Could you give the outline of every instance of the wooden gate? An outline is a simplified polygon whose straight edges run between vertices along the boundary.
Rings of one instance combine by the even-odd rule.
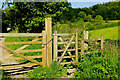
[[[59,64],[63,65],[61,64],[65,65],[63,64],[68,64],[78,62],[78,40],[77,31],[75,35],[75,33],[69,34],[71,33],[61,34],[57,34],[57,31],[55,30],[53,35],[54,37],[54,61],[58,61],[58,65]],[[69,61],[65,62],[62,60],[64,59],[67,58],[72,59],[68,62]],[[65,48],[61,48],[57,45],[63,45],[64,47]],[[71,45],[76,46],[74,47],[70,47]],[[66,38],[67,36],[70,38]],[[65,38],[63,37],[64,35],[65,37]]]
[[[40,66],[46,67],[47,64],[48,68],[52,61],[52,40],[49,39],[52,39],[52,19],[50,18],[46,18],[45,21],[45,30],[41,32],[43,33],[1,33],[0,36],[3,40],[6,37],[36,37],[35,39],[30,41],[24,42],[3,42],[5,41],[0,42],[0,48],[1,48],[9,52],[9,55],[7,55],[4,57],[2,57],[2,61],[9,60],[9,61],[14,59],[15,60],[19,60],[24,59],[29,61],[33,63],[31,63],[18,65],[10,65],[8,66],[2,65],[2,67],[0,67],[0,68],[4,70],[7,69],[11,69],[9,68],[14,69],[16,67],[25,67],[37,65],[42,65]],[[15,50],[12,50],[8,48],[5,46],[3,45],[12,45],[11,44],[13,45],[20,44],[24,45]],[[35,56],[27,56],[20,54],[23,53],[28,53],[31,52],[41,52],[42,54],[43,55]],[[42,45],[38,48],[40,49],[28,49],[26,50],[24,49],[32,44],[40,44]],[[35,58],[42,58],[42,62],[40,62],[36,60],[33,59]],[[14,56],[12,55],[16,55],[20,57],[17,57],[9,58],[10,56]],[[0,55],[5,53],[3,51]]]

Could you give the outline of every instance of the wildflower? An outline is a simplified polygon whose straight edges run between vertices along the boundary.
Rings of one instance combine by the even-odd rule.
[[[110,43],[109,46],[112,46]]]

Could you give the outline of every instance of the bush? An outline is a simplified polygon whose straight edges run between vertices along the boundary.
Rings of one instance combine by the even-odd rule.
[[[96,53],[87,54],[82,56],[80,60],[81,61],[77,63],[78,70],[79,71],[75,72],[75,78],[101,78],[114,79],[118,79],[118,58],[117,45],[116,47],[114,43],[109,43],[107,44],[106,44],[103,52],[101,51],[100,51]]]
[[[50,67],[45,68],[45,69],[39,66],[39,67],[34,69],[33,71],[28,73],[28,76],[32,79],[39,78],[37,79],[44,78],[57,78],[63,76],[65,73],[66,75],[66,70],[63,70],[61,65],[60,67],[56,62],[55,62],[53,62],[50,66]]]

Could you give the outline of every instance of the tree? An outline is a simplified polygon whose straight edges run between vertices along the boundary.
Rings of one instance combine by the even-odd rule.
[[[88,17],[87,15],[85,20],[91,22],[92,21],[92,17],[89,13]]]
[[[86,15],[87,14],[83,11],[80,11],[78,15],[78,18],[83,18],[85,21]]]
[[[69,9],[70,5],[68,2],[56,2],[58,3],[52,2],[14,2],[12,7],[8,7],[8,10],[4,11],[8,13],[5,13],[6,17],[6,19],[10,21],[12,25],[12,29],[13,29],[17,28],[19,31],[20,32],[26,32],[28,28],[29,30],[30,28],[30,32],[41,32],[44,28],[45,25],[44,24],[45,18],[48,17],[52,17],[52,18],[54,22],[59,21],[60,21],[59,17],[61,16],[63,12],[67,11]],[[10,13],[12,14],[9,14]]]

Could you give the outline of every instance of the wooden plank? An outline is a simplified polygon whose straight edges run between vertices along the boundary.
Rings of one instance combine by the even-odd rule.
[[[75,48],[76,46],[76,52],[75,50],[76,54],[76,62],[78,62],[78,34],[76,30],[76,44]]]
[[[65,49],[65,50],[62,55],[58,62],[59,65],[60,63],[62,60],[62,59],[66,52],[72,41],[75,35],[73,35],[71,39]]]
[[[47,46],[45,45],[41,46],[44,47],[41,49],[43,49],[42,53],[43,57],[42,59],[43,67],[44,69],[46,67],[47,61]],[[46,40],[47,40],[46,37],[46,32],[44,31],[42,31],[43,35],[42,41],[44,45],[45,44],[47,43]]]
[[[54,30],[54,35],[55,33],[54,40],[54,61],[57,61],[58,51],[57,53],[58,49],[58,45],[57,47],[58,41],[57,37],[58,38],[56,35],[57,34],[57,30]]]
[[[23,67],[30,67],[38,65],[38,64],[34,63],[30,63],[26,64],[16,65],[8,66],[4,66],[0,67],[0,69],[4,70],[9,69],[13,69]],[[41,66],[43,64],[41,63],[40,63]]]
[[[53,34],[54,37],[55,35],[58,36],[65,36],[74,35],[74,33],[61,33],[57,34]]]
[[[0,44],[8,45],[13,44],[42,44],[42,42],[40,41],[38,42],[0,42]]]
[[[84,53],[84,40],[82,40],[81,43],[81,55],[85,54]]]
[[[44,50],[42,49],[37,49],[33,50],[24,50],[18,51],[19,53],[30,52],[39,52]]]
[[[67,51],[75,51],[77,49],[67,49]],[[57,51],[59,52],[63,52],[65,50],[63,49],[59,50]]]
[[[101,35],[101,50],[103,50],[103,41],[104,43],[103,35]]]
[[[16,50],[14,51],[16,52],[25,48],[29,46],[30,44],[26,45],[24,45]],[[41,39],[37,37],[38,38],[36,38],[30,42],[35,42]]]
[[[58,42],[58,44],[68,44],[68,42]],[[75,44],[77,42],[71,42],[71,44]]]
[[[45,27],[47,38],[47,62],[48,68],[52,62],[52,18],[45,18]]]
[[[70,64],[71,63],[76,63],[74,62],[61,62],[60,65]]]
[[[39,65],[41,65],[41,63],[40,63],[35,60],[33,60],[25,56],[13,51],[8,48],[5,47],[1,45],[0,46],[1,47],[5,49],[9,52],[13,54],[17,55],[23,58],[24,59],[26,59]]]
[[[62,58],[70,58],[75,57],[77,56],[65,56]],[[62,57],[57,57],[59,59]]]
[[[60,36],[59,39],[63,42],[62,38]],[[69,55],[72,56],[71,52],[68,52]],[[72,59],[74,61],[75,61],[73,57]],[[63,46],[66,47],[66,45]]]
[[[85,38],[84,42],[98,42],[102,40],[96,39],[91,40],[93,39],[90,40],[86,40]]]
[[[6,60],[19,60],[24,58],[18,57],[17,58],[15,57],[13,58],[3,58],[4,62]],[[25,56],[31,59],[34,58],[42,58],[44,56]]]
[[[42,33],[0,33],[0,36],[11,37],[17,37],[20,36],[18,37],[24,36],[28,36],[26,37],[31,36],[31,37],[34,36],[32,37],[38,36],[42,36]]]
[[[12,73],[8,73],[8,75],[14,75],[27,73],[33,71],[33,70],[21,71],[23,70],[16,72]]]

